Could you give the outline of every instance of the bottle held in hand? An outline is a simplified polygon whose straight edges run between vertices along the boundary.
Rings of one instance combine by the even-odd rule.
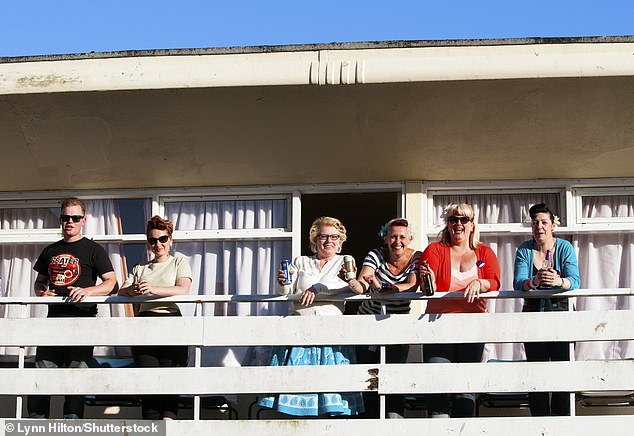
[[[434,295],[433,285],[432,280],[431,274],[427,272],[428,273],[422,273],[421,276],[421,285],[423,293],[427,296],[431,296]],[[427,261],[423,261],[422,265],[426,267],[428,267],[428,265]]]
[[[344,279],[347,281],[354,279],[356,275],[354,264],[354,258],[350,255],[344,255],[344,268],[346,272],[345,271]]]
[[[547,270],[551,268],[554,266],[552,258],[552,254],[551,250],[547,250],[544,261],[542,266],[542,270]],[[542,284],[540,287],[545,288],[550,288],[551,286]]]

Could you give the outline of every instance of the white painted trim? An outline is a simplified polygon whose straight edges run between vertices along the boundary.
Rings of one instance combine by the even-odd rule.
[[[107,58],[92,58],[76,60],[51,60],[44,62],[28,62],[0,63],[0,94],[17,94],[127,90],[302,85],[323,85],[481,80],[536,78],[631,76],[634,70],[634,60],[631,55],[634,43],[624,42],[590,43],[450,46],[366,49],[310,49],[299,51],[253,53],[177,55]]]
[[[107,304],[133,303],[146,302],[181,302],[185,303],[218,302],[248,302],[295,301],[299,299],[299,295],[295,294],[282,296],[274,294],[234,294],[225,295],[186,295],[167,297],[152,297],[94,296],[86,297],[83,301],[88,303]],[[603,288],[599,289],[578,289],[564,292],[549,290],[515,291],[511,290],[491,291],[480,294],[480,298],[487,299],[496,298],[528,298],[561,297],[621,296],[634,295],[634,288]],[[316,301],[366,300],[373,299],[382,301],[397,300],[418,300],[441,299],[446,300],[463,298],[463,292],[439,292],[432,296],[426,296],[419,292],[403,292],[394,294],[363,294],[345,293],[334,295],[320,294],[316,295]],[[63,301],[61,297],[0,297],[0,304],[44,304],[59,303]]]
[[[462,314],[423,315],[391,315],[251,317],[236,317],[112,318],[46,318],[0,319],[0,329],[3,333],[0,346],[77,345],[143,345],[162,344],[208,346],[235,346],[286,345],[290,344],[315,345],[323,344],[342,345],[366,344],[371,345],[443,343],[500,343],[552,341],[559,342],[626,340],[633,339],[634,319],[631,311],[571,312]],[[71,336],[58,335],[60,331],[73,331]]]
[[[628,360],[610,361],[562,362],[516,362],[500,364],[486,363],[435,363],[300,366],[221,367],[187,368],[148,368],[12,369],[0,368],[0,391],[4,394],[106,394],[129,395],[137,393],[148,394],[191,394],[196,395],[270,393],[350,392],[375,391],[381,394],[411,394],[479,392],[524,392],[555,391],[566,392],[622,390],[634,386],[634,361]]]
[[[291,260],[301,255],[301,243],[302,239],[301,230],[301,224],[302,208],[301,195],[299,191],[294,191],[290,202],[291,214],[289,214],[292,234],[292,240],[291,255],[292,259],[287,260]]]

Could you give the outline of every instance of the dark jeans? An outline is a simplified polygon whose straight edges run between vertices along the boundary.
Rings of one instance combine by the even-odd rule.
[[[185,367],[187,364],[188,350],[188,346],[134,346],[132,350],[136,367],[143,367],[147,368],[158,367]],[[178,410],[179,395],[147,395],[141,397],[143,419],[149,419],[156,420],[164,418],[176,419]],[[150,312],[143,312],[138,315],[139,317],[156,316],[180,316],[180,314],[169,313],[167,314],[161,314]]]
[[[431,344],[423,345],[423,357],[425,363],[457,363],[480,362],[485,344],[477,343],[475,344]],[[440,417],[446,415],[453,417],[471,417],[475,416],[476,395],[469,393],[451,395],[447,394],[430,394],[427,398],[428,412],[431,417],[437,416]]]
[[[529,394],[529,403],[532,416],[566,416],[570,415],[570,393],[566,392],[535,392]],[[570,358],[569,347],[569,343],[546,342],[546,343],[524,343],[527,359],[530,362],[557,361],[568,361]]]
[[[380,360],[380,347],[364,345],[356,347],[357,361],[359,363],[367,364],[378,363]],[[392,345],[386,346],[386,363],[405,363],[409,352],[409,345]],[[403,395],[390,395],[386,397],[386,410],[388,417],[398,418],[404,416],[404,399]],[[365,409],[365,416],[371,418],[379,418],[379,399],[377,393],[367,392],[363,392],[363,397]]]
[[[37,348],[35,364],[37,368],[88,368],[93,356],[93,346],[54,347],[44,346]],[[27,408],[30,418],[50,418],[50,395],[38,395],[36,396],[29,396],[27,402]],[[63,409],[63,417],[66,419],[77,418],[83,418],[84,408],[84,396],[70,395],[65,397]]]

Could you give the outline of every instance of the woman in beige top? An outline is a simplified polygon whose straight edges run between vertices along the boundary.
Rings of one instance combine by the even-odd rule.
[[[189,294],[192,278],[191,271],[186,259],[182,257],[175,257],[170,254],[172,243],[173,223],[158,216],[154,216],[147,224],[147,238],[149,246],[154,256],[151,260],[143,264],[136,265],[120,290],[118,295],[131,296],[158,296],[163,297]],[[132,347],[136,367],[182,367],[187,365],[187,346],[157,346],[138,346]],[[176,419],[178,407],[178,396],[174,395],[142,396],[142,414],[144,419]],[[139,317],[154,316],[182,316],[178,307],[175,303],[141,303]]]

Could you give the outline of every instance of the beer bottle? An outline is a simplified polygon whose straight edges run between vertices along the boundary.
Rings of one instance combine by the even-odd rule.
[[[432,296],[434,293],[432,280],[431,275],[430,273],[425,273],[421,274],[421,284],[422,290],[426,296]],[[428,265],[427,261],[423,261],[422,264],[423,266],[427,267]]]

